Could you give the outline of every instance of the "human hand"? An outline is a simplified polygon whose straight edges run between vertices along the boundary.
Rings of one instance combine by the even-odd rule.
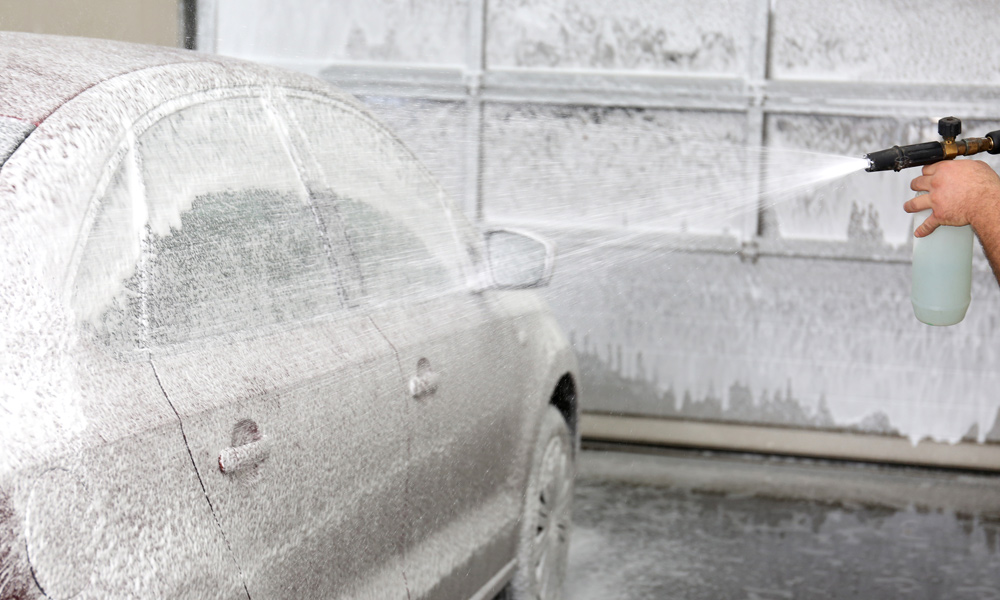
[[[904,210],[910,214],[930,208],[934,211],[914,232],[915,237],[925,237],[934,231],[939,225],[960,226],[972,224],[977,233],[981,228],[977,225],[985,218],[1000,218],[1000,176],[985,162],[974,160],[950,160],[923,166],[922,175],[912,179],[911,190],[930,192],[915,197],[904,204]]]

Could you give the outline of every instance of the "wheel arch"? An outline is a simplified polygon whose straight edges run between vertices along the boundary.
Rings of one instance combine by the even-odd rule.
[[[569,427],[572,436],[575,441],[579,438],[579,412],[577,386],[575,379],[572,373],[566,372],[559,379],[550,397],[549,404],[557,408]]]

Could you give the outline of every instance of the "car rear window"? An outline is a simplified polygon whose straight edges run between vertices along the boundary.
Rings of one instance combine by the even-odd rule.
[[[151,345],[173,344],[215,335],[262,328],[320,316],[342,307],[334,263],[320,233],[307,193],[271,115],[258,98],[234,98],[189,107],[158,121],[138,139],[141,171],[149,214],[148,304],[147,315]]]

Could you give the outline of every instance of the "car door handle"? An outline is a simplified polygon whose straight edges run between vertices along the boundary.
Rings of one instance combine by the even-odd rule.
[[[428,370],[411,378],[409,382],[409,392],[414,399],[419,399],[434,394],[438,389],[440,381],[440,375],[436,372]]]
[[[238,472],[258,465],[268,457],[271,445],[269,436],[263,436],[259,439],[242,445],[225,448],[220,452],[218,461],[220,471],[228,474]]]

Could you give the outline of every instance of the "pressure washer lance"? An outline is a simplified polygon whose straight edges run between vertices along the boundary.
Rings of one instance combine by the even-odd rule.
[[[991,132],[982,138],[955,139],[961,132],[961,120],[954,117],[946,117],[938,120],[938,130],[944,141],[935,141],[904,146],[898,146],[864,155],[870,164],[865,171],[872,172],[890,170],[898,171],[907,168],[932,164],[940,161],[953,159],[958,156],[970,156],[984,151],[993,154],[1000,154],[1000,130]]]
[[[914,239],[913,246],[911,301],[916,318],[925,324],[941,326],[953,325],[963,320],[971,300],[973,233],[969,225],[961,227],[940,226],[929,236]],[[984,152],[1000,155],[1000,130],[987,133],[986,137],[955,140],[961,132],[961,121],[953,116],[938,120],[938,130],[943,140],[890,148],[865,155],[870,164],[865,170],[871,172],[891,170],[895,171]],[[914,215],[914,231],[932,212],[931,208]]]

